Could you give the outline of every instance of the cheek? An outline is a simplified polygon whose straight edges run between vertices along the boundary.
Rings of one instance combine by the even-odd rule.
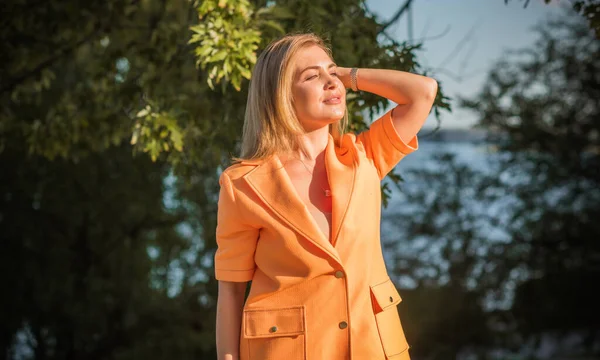
[[[306,104],[307,100],[308,94],[306,90],[301,88],[296,91],[294,97],[295,101],[299,106],[303,106]]]
[[[343,97],[343,101],[345,104],[346,99],[347,91],[341,80],[337,80],[339,81],[339,86],[340,92]]]
[[[293,92],[294,99],[294,103],[297,108],[297,111],[302,111],[314,106],[318,101],[318,97],[317,92],[307,87],[297,87]]]

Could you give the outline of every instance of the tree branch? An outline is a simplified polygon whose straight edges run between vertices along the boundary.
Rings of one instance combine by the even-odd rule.
[[[525,0],[524,8],[527,8],[528,4],[529,4],[530,0]],[[504,0],[505,4],[507,5],[510,0]]]
[[[387,23],[384,23],[380,31],[384,31],[390,26],[396,22],[402,15],[405,11],[407,11],[413,1],[414,0],[407,0],[398,10]]]

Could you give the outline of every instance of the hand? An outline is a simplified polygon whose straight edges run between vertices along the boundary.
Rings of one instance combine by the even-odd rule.
[[[343,84],[346,89],[350,89],[351,88],[350,75],[351,68],[342,67],[338,66],[336,69],[337,77],[341,80]]]

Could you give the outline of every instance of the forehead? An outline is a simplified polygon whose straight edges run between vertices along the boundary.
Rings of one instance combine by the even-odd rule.
[[[322,66],[326,68],[332,61],[328,54],[320,47],[316,45],[309,45],[311,46],[304,47],[298,50],[294,57],[294,67],[296,71],[301,71],[305,68],[311,66]]]

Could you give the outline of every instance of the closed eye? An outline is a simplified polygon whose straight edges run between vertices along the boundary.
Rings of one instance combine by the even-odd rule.
[[[319,76],[317,75],[312,75],[305,79],[305,81],[308,81],[313,79]],[[329,75],[336,77],[337,77],[337,73],[332,73]]]

